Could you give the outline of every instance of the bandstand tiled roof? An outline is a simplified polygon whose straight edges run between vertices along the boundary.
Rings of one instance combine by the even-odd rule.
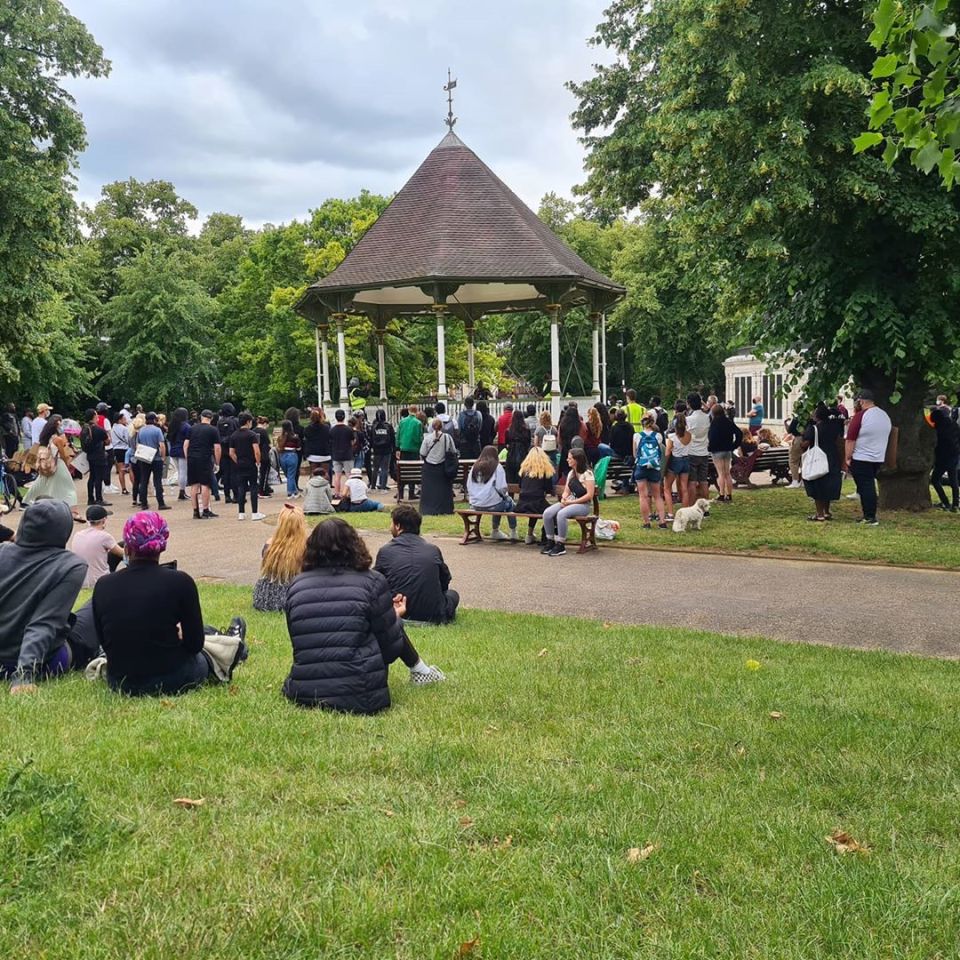
[[[588,302],[599,309],[620,298],[626,290],[591,267],[545,225],[452,131],[432,151],[365,235],[333,272],[310,286],[297,308],[310,319],[325,311],[368,312],[382,310],[390,314],[426,312],[438,298],[456,312],[460,310],[475,314],[502,309],[534,309],[555,298],[570,306]]]

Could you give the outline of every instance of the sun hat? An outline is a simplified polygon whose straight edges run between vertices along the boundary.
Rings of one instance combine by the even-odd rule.
[[[350,472],[350,478],[362,478],[362,470],[359,468],[352,468]]]

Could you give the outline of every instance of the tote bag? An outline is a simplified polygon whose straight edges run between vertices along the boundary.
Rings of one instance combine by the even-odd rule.
[[[811,481],[822,478],[829,473],[829,463],[826,453],[818,446],[818,431],[815,425],[814,430],[814,444],[801,456],[801,476],[804,480]]]
[[[157,448],[145,444],[137,443],[134,454],[134,459],[139,462],[147,464],[152,464],[158,452]]]

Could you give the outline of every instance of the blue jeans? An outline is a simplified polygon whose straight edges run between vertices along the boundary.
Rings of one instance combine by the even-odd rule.
[[[351,502],[350,507],[350,512],[370,512],[381,511],[383,508],[383,504],[368,497],[367,499],[358,503]]]
[[[509,497],[505,497],[499,504],[483,508],[483,512],[512,512],[515,507],[514,501]],[[492,530],[498,530],[500,525],[501,518],[498,515],[491,518]],[[510,530],[516,530],[517,524],[517,520],[515,516],[507,517]]]
[[[280,464],[286,479],[286,485],[288,497],[294,495],[297,491],[297,472],[299,459],[295,451],[285,451],[280,454]]]

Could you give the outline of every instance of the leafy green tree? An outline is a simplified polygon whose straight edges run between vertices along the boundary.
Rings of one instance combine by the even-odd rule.
[[[65,244],[75,230],[75,208],[69,189],[72,164],[85,145],[85,128],[72,98],[59,82],[65,76],[101,77],[109,73],[109,63],[85,27],[56,0],[20,0],[0,6],[0,229],[0,337],[6,346],[35,337],[39,310],[51,295],[50,281]],[[8,349],[0,352],[0,376],[13,383],[19,376]]]
[[[925,3],[881,0],[871,15],[875,28],[868,39],[879,52],[870,74],[877,82],[869,110],[869,129],[854,140],[856,152],[884,146],[883,159],[891,167],[903,152],[908,152],[912,164],[926,174],[936,170],[947,189],[951,189],[960,172],[960,51],[958,33],[960,5],[956,0],[935,0]]]
[[[932,437],[922,418],[924,400],[960,354],[960,332],[955,307],[960,278],[955,239],[959,200],[910,167],[887,168],[879,158],[852,155],[848,144],[861,127],[872,57],[863,26],[868,10],[864,3],[812,3],[807,0],[649,0],[613,0],[595,40],[613,51],[613,61],[597,67],[594,77],[571,86],[580,101],[574,117],[589,151],[587,189],[595,205],[633,209],[649,199],[697,260],[711,266],[716,282],[716,317],[739,338],[779,357],[798,357],[810,373],[808,397],[829,396],[850,378],[874,391],[900,430],[899,469],[882,479],[881,498],[886,507],[928,507]]]
[[[142,398],[144,402],[162,409],[184,404],[197,404],[214,397],[221,377],[216,341],[219,306],[196,279],[198,268],[196,257],[186,251],[168,248],[149,242],[131,261],[118,269],[118,292],[105,306],[105,316],[109,337],[104,349],[101,387],[111,396],[135,402]]]

